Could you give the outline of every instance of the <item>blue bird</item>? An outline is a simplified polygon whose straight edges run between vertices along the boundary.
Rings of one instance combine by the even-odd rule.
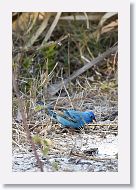
[[[79,129],[83,127],[86,124],[92,123],[92,122],[96,121],[94,113],[91,111],[85,111],[83,112],[72,109],[67,110],[63,110],[63,112],[59,113],[60,112],[56,112],[50,109],[52,108],[48,107],[47,108],[49,116],[51,116],[52,120],[53,120],[61,124],[63,128],[64,127],[70,127],[75,129]],[[38,101],[37,104],[43,105],[45,104],[40,101]]]

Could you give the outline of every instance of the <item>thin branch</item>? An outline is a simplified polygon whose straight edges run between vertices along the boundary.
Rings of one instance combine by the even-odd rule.
[[[70,16],[62,16],[61,15],[60,20],[65,20],[68,21],[66,20],[72,21],[70,20],[74,21],[72,20],[82,21],[86,20],[86,16],[84,15],[72,15]],[[97,15],[88,15],[88,20],[93,21],[99,21],[103,15],[101,13],[100,15],[96,14]]]
[[[88,16],[86,12],[84,12],[85,18],[86,16],[86,21],[87,29],[89,29],[89,20]]]
[[[62,75],[61,73],[61,77],[63,85],[63,86],[67,94],[69,100],[70,106],[71,104],[72,109],[74,109],[74,107],[71,100],[69,93],[65,85],[64,80]]]
[[[27,117],[26,119],[24,108],[22,99],[20,97],[18,88],[17,83],[15,78],[15,74],[14,71],[12,76],[13,84],[13,88],[17,97],[19,105],[20,112],[22,116],[22,120],[24,125],[25,131],[26,129],[27,138],[31,145],[34,152],[34,154],[38,164],[41,171],[41,172],[45,171],[43,169],[42,162],[41,162],[37,153],[35,145],[32,139],[31,134],[28,127],[27,122]]]
[[[24,50],[25,49],[28,49],[29,48],[34,44],[37,39],[45,29],[47,26],[49,19],[51,15],[52,14],[48,14],[45,19],[44,19],[42,23],[36,32],[36,33],[33,34],[33,35],[25,46]]]
[[[74,79],[78,76],[80,75],[92,67],[92,66],[101,64],[101,63],[104,59],[105,58],[112,54],[112,53],[116,53],[118,49],[118,48],[119,47],[115,46],[111,48],[106,51],[97,57],[95,58],[91,61],[87,60],[87,63],[82,67],[75,72],[66,79],[63,80],[63,83],[62,81],[50,86],[48,89],[48,93],[53,96],[54,95],[57,93],[64,84],[67,85],[68,83],[69,82]]]
[[[42,43],[42,46],[47,42],[52,34],[52,33],[58,22],[61,15],[61,12],[58,12],[53,22],[46,35]]]

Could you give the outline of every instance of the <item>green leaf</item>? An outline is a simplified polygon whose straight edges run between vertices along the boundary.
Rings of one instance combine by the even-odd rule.
[[[38,144],[39,145],[43,144],[42,143],[42,138],[37,135],[36,135],[32,137],[34,143]]]
[[[59,163],[56,161],[55,160],[52,164],[53,169],[56,171],[60,170],[59,169]]]
[[[42,153],[45,155],[47,155],[49,151],[49,147],[47,146],[43,148]]]
[[[33,109],[37,112],[43,110],[44,106],[42,105],[35,105],[37,106]]]

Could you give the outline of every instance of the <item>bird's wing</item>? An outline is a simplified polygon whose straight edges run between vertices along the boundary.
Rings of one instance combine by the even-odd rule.
[[[77,120],[71,117],[71,116],[67,114],[66,115],[64,110],[64,112],[58,111],[56,112],[52,110],[48,107],[48,112],[51,117],[54,121],[57,121],[57,118],[58,116],[67,120],[71,122],[77,123]]]
[[[64,113],[64,115],[72,119],[73,121],[78,122],[82,120],[83,120],[82,113],[82,112],[74,110],[65,110]]]
[[[78,123],[78,120],[70,115],[69,112],[68,113],[66,109],[62,114],[60,114],[58,115],[69,121],[76,123]]]

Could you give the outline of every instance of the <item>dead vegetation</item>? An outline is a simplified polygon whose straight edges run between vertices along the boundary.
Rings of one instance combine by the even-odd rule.
[[[18,147],[21,152],[28,153],[31,145],[33,150],[41,150],[47,159],[50,154],[56,156],[55,146],[62,146],[58,143],[64,141],[63,134],[68,141],[63,143],[69,147],[65,156],[72,157],[72,154],[81,155],[86,158],[85,154],[79,150],[83,146],[70,145],[69,137],[75,139],[71,142],[74,143],[78,132],[62,131],[58,125],[52,123],[45,110],[39,111],[41,108],[34,105],[37,100],[41,100],[48,104],[53,105],[55,110],[66,108],[73,108],[79,110],[84,110],[89,109],[95,112],[97,119],[97,125],[86,126],[84,132],[89,138],[95,134],[99,136],[103,139],[110,134],[117,136],[118,132],[118,123],[117,119],[118,111],[118,81],[117,77],[118,57],[118,50],[117,46],[118,38],[118,17],[117,13],[35,13],[13,13],[13,71],[15,80],[13,87],[13,145],[14,151]],[[59,166],[54,159],[52,170],[62,171],[64,169]],[[59,149],[59,158],[65,153]],[[84,134],[81,139],[84,141]],[[42,172],[42,166],[40,166]]]

